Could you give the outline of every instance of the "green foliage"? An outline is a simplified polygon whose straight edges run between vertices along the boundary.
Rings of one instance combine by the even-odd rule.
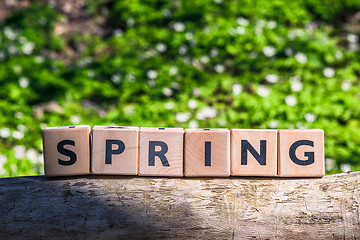
[[[64,35],[55,34],[54,26],[67,19],[61,12],[49,6],[34,4],[8,16],[0,25],[0,146],[0,175],[7,176],[38,174],[42,172],[42,150],[41,131],[44,127],[79,124],[156,126],[173,127],[279,128],[324,128],[326,139],[327,173],[333,173],[349,169],[360,170],[360,138],[359,77],[360,71],[358,43],[358,37],[351,27],[344,28],[353,14],[360,10],[360,3],[356,1],[313,1],[307,0],[285,1],[281,0],[237,1],[107,1],[89,0],[84,11],[97,27],[103,28],[103,35],[73,33]],[[70,49],[76,52],[75,57],[65,57]]]

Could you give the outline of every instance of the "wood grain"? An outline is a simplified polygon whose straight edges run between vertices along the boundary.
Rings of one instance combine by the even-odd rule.
[[[230,133],[228,129],[185,129],[184,152],[184,168],[185,176],[190,177],[197,177],[204,176],[215,177],[213,176],[222,177],[226,177],[230,175]]]
[[[130,176],[126,177],[107,177],[93,176],[70,178],[20,177],[0,179],[0,235],[2,239],[212,239],[360,239],[360,214],[359,210],[360,196],[360,171],[346,174],[329,175],[322,178],[303,179],[234,177],[228,178],[155,178]]]
[[[91,166],[92,174],[99,174],[122,175],[138,175],[138,159],[139,145],[138,147],[139,139],[139,127],[105,126],[94,126],[92,132],[92,149]],[[120,140],[124,145],[124,150],[119,154],[111,154],[111,163],[106,164],[106,140]],[[115,150],[120,148],[114,143],[111,149],[115,148]]]
[[[53,127],[49,127],[43,130],[44,167],[46,176],[59,176],[82,175],[90,174],[90,126],[86,125],[78,125],[80,126]],[[70,165],[60,165],[59,160],[70,163],[71,159],[70,155],[64,155],[57,150],[59,143],[64,140],[73,142],[71,144],[67,143],[63,145],[62,149],[66,149],[63,151],[70,151],[77,156],[72,158],[76,160]]]
[[[324,144],[324,131],[320,129],[307,129],[303,130],[295,129],[292,130],[288,129],[283,130],[279,130],[278,137],[278,175],[281,177],[322,177],[325,173],[325,167]],[[290,150],[294,143],[299,141],[306,141],[311,142],[313,146],[309,146],[304,144],[299,145],[299,147],[295,148],[293,159],[294,159],[298,158],[298,162],[302,164],[312,158],[307,154],[313,154],[313,163],[306,165],[300,165],[295,163],[294,160],[291,160],[290,154],[291,150]]]
[[[183,152],[184,132],[184,128],[157,128],[141,127],[140,130],[139,165],[139,175],[144,176],[183,176]],[[164,151],[164,154],[157,154],[160,156],[153,156],[153,165],[149,165],[149,151],[154,153]],[[154,148],[150,148],[150,142],[157,143],[159,144],[154,144]],[[162,161],[160,155],[164,158]]]
[[[231,129],[231,176],[277,176],[277,167],[278,163],[277,158],[277,130],[259,129]],[[255,159],[254,155],[247,149],[247,155],[246,164],[242,164],[242,141],[247,141],[248,144],[252,146],[256,153],[262,156],[266,156],[265,158],[264,165],[262,165]],[[261,141],[263,141],[263,151],[261,151]]]

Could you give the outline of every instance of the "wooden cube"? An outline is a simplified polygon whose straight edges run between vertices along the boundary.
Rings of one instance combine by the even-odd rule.
[[[92,158],[91,169],[93,174],[116,175],[138,175],[138,154],[139,132],[139,127],[104,126],[94,126],[92,133]]]
[[[277,130],[245,129],[231,129],[231,175],[236,176],[277,176]]]
[[[279,130],[278,135],[278,143],[279,149],[278,153],[279,161],[278,160],[279,168],[279,177],[321,177],[325,174],[324,165],[324,134],[323,130],[317,129],[312,130]]]
[[[183,141],[184,129],[180,128],[151,128],[141,127],[140,132],[139,175],[144,176],[183,176]]]
[[[185,175],[190,177],[213,176],[225,177],[230,175],[230,133],[228,129],[185,129],[185,142],[184,159]]]
[[[82,125],[80,126],[56,127],[49,127],[43,130],[43,139],[44,161],[45,174],[47,177],[58,176],[83,175],[90,174],[90,126],[86,125]]]

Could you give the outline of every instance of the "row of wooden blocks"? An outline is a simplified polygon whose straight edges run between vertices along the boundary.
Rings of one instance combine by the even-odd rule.
[[[63,176],[92,174],[109,175],[171,176],[201,177],[206,176],[220,177],[233,176],[260,176],[301,177],[320,177],[324,175],[324,131],[319,129],[307,130],[232,129],[198,129],[127,127],[113,126],[94,126],[91,133],[91,128],[87,125],[59,127],[47,127],[43,132],[45,176]]]

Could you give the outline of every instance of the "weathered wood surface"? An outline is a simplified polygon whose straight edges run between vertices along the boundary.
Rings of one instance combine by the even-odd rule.
[[[332,175],[317,179],[242,178],[160,178],[138,177],[96,177],[92,176],[69,178],[46,179],[45,177],[27,177],[0,179],[0,239],[153,239],[166,238],[200,239],[360,239],[360,229],[359,205],[360,199],[360,172]]]

